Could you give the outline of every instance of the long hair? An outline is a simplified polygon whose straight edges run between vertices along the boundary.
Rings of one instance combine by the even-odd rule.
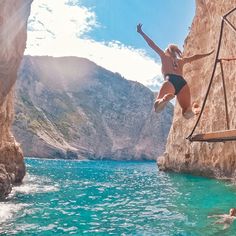
[[[174,59],[181,58],[182,58],[182,53],[180,49],[179,49],[177,45],[173,44],[169,44],[166,50],[164,51],[167,51]]]
[[[182,58],[182,53],[180,49],[179,49],[177,45],[173,44],[170,44],[165,51],[166,52],[170,53],[169,54],[173,59],[173,65],[174,69],[177,69],[178,67],[178,60],[176,59],[181,58]]]
[[[235,216],[236,214],[236,208],[231,208],[230,210],[230,214],[232,209],[233,212],[233,216]]]

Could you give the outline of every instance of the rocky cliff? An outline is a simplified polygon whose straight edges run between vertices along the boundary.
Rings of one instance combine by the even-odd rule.
[[[0,5],[0,198],[5,197],[11,190],[11,184],[18,183],[22,180],[25,174],[25,168],[22,151],[16,142],[10,130],[14,115],[13,114],[13,96],[12,89],[17,77],[17,71],[24,53],[26,44],[27,20],[30,13],[30,7],[32,0],[1,0]]]
[[[14,132],[22,144],[25,155],[32,156],[54,158],[61,158],[118,159],[154,159],[164,151],[167,136],[172,121],[173,105],[169,104],[164,112],[156,115],[153,110],[154,93],[147,88],[136,82],[126,80],[118,74],[109,71],[86,59],[73,57],[64,57],[58,58],[25,56],[19,74],[16,89],[16,114],[14,126]]]
[[[165,152],[163,156],[158,159],[159,168],[163,170],[171,170],[183,172],[189,172],[214,177],[231,178],[235,176],[236,162],[236,142],[216,143],[190,143],[185,139],[189,134],[197,119],[187,121],[182,118],[180,106],[177,104],[174,111],[174,115],[173,124],[170,131]],[[213,47],[216,51],[220,33],[221,17],[236,6],[236,0],[219,1],[217,0],[196,0],[196,13],[191,27],[190,32],[185,41],[184,48],[184,56],[210,51]],[[226,128],[223,90],[220,69],[218,66],[209,96],[201,119],[195,133],[201,133],[222,130]],[[215,55],[205,58],[185,66],[184,76],[190,85],[193,99],[201,105],[203,102],[209,81],[212,73]],[[226,62],[223,63],[225,73],[227,94],[229,107],[230,125],[232,129],[236,129],[236,94],[235,78],[236,68],[236,61]],[[224,29],[224,34],[220,54],[220,58],[229,58],[236,57],[236,46],[235,42],[236,34],[227,24]],[[230,22],[236,26],[236,11],[228,18]]]

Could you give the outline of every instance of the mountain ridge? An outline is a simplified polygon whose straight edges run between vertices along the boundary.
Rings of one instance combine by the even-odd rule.
[[[158,154],[163,152],[173,113],[173,106],[169,103],[164,113],[156,114],[153,110],[154,93],[143,85],[138,82],[127,80],[118,73],[114,73],[84,58],[71,57],[25,56],[18,74],[18,79],[16,87],[16,114],[13,131],[22,144],[25,155],[55,158],[60,158],[117,159],[148,159],[155,160]]]

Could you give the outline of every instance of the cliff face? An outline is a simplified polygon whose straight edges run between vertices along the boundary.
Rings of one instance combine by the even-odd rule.
[[[154,159],[163,152],[173,115],[173,105],[169,104],[164,112],[156,115],[153,111],[154,94],[147,88],[136,82],[126,80],[116,73],[112,73],[88,60],[82,58],[70,57],[55,58],[51,57],[36,57],[26,56],[23,61],[19,74],[16,92],[16,114],[14,126],[14,132],[22,144],[25,155],[32,156],[54,158],[66,158],[113,159]]]
[[[236,164],[236,142],[216,143],[191,143],[185,139],[190,133],[196,121],[196,118],[188,121],[184,120],[181,115],[181,110],[178,103],[175,108],[173,122],[168,139],[165,154],[157,160],[160,169],[194,173],[214,177],[225,177],[230,178],[235,176]],[[193,20],[190,32],[185,41],[184,48],[184,55],[189,56],[198,53],[210,51],[213,47],[216,51],[220,33],[221,17],[236,6],[236,0],[219,1],[217,0],[196,0],[196,14]],[[223,89],[219,64],[217,69],[210,93],[201,119],[195,133],[202,133],[226,129]],[[213,67],[215,55],[194,62],[190,65],[186,65],[184,75],[190,86],[193,100],[202,105],[209,82]],[[230,121],[230,128],[236,129],[236,100],[235,71],[236,61],[223,62],[226,81]],[[222,45],[220,52],[220,58],[231,58],[236,57],[236,46],[235,41],[236,33],[225,24]],[[236,11],[228,19],[236,27]]]
[[[24,53],[26,44],[27,20],[30,13],[30,7],[32,0],[2,0],[0,3],[0,198],[5,197],[11,190],[11,183],[20,183],[25,174],[25,167],[22,152],[15,140],[10,130],[14,115],[13,112],[13,91],[12,93],[13,86],[17,78],[17,71]]]

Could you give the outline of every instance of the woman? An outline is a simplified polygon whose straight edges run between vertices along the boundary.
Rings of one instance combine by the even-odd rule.
[[[236,208],[232,208],[229,210],[229,214],[213,215],[207,217],[210,218],[218,218],[218,220],[214,223],[217,224],[224,224],[224,229],[228,228],[233,222],[236,218]]]
[[[191,107],[191,98],[189,86],[183,77],[183,67],[186,63],[190,63],[195,60],[205,57],[213,53],[214,50],[209,53],[203,54],[199,54],[186,58],[182,57],[182,53],[176,45],[169,45],[167,49],[164,51],[157,46],[142,30],[142,24],[137,24],[137,31],[145,40],[152,49],[159,54],[162,64],[162,71],[165,81],[160,89],[160,91],[156,100],[154,106],[155,111],[158,112],[162,110],[165,106],[167,102],[174,98],[175,94],[177,97],[177,99],[182,109],[182,114],[184,118],[189,119],[195,115],[199,114],[200,110],[198,105],[195,103]]]

